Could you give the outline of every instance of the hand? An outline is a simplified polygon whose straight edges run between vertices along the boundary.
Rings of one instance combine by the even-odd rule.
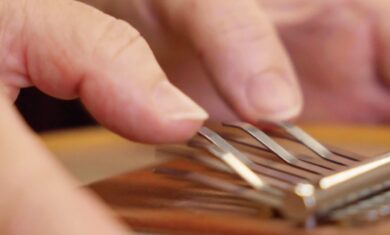
[[[298,73],[299,81],[303,89],[305,104],[300,120],[313,121],[383,123],[390,123],[390,94],[389,90],[390,78],[390,26],[388,22],[388,13],[390,9],[389,0],[321,0],[317,1],[307,0],[257,0],[258,4],[276,27]],[[173,18],[170,13],[167,20],[166,13],[160,5],[172,5],[176,1],[142,0],[126,0],[108,1],[86,0],[92,4],[98,4],[107,11],[134,24],[142,33],[151,45],[172,82],[179,87],[205,108],[213,117],[221,120],[236,119],[237,115],[248,120],[247,114],[240,109],[245,102],[233,102],[223,87],[227,86],[239,91],[239,81],[230,82],[229,76],[235,76],[234,69],[249,66],[255,57],[250,48],[243,51],[241,42],[266,37],[256,36],[248,36],[248,28],[253,28],[257,26],[242,27],[233,24],[231,31],[235,31],[237,35],[241,35],[238,40],[232,40],[242,55],[225,55],[233,50],[219,49],[210,42],[211,51],[218,55],[217,62],[230,64],[229,69],[224,66],[217,66],[225,70],[224,74],[213,69],[214,65],[207,53],[202,52],[197,39],[206,37],[204,32],[198,32],[189,39],[182,31],[175,22],[185,22],[178,13]],[[265,97],[256,99],[260,101],[267,100],[280,101],[274,90],[257,92]],[[191,10],[184,9],[180,11],[191,19],[196,17],[199,8],[190,6]],[[144,2],[149,2],[143,15],[134,13]],[[218,11],[230,18],[235,18],[229,14],[235,12],[218,8]],[[156,14],[169,23],[161,23],[154,18]],[[226,39],[226,34],[217,30],[213,31]],[[260,52],[258,55],[269,61],[277,61],[277,59],[265,58]],[[261,22],[257,27],[264,30],[264,21]],[[216,78],[220,76],[224,78],[221,85]],[[262,51],[269,51],[264,43],[257,44],[265,46]],[[212,9],[207,1],[208,12]],[[237,12],[243,11],[236,6]],[[176,36],[172,36],[172,32],[176,32]],[[261,86],[267,90],[269,86]],[[267,104],[275,105],[272,101]]]
[[[228,120],[240,118],[252,122],[260,120],[281,120],[297,116],[302,107],[302,98],[295,79],[295,74],[274,30],[267,17],[262,10],[254,1],[218,0],[209,1],[195,0],[171,0],[167,1],[153,0],[83,0],[86,2],[129,22],[138,29],[148,42],[171,82],[181,89],[206,110],[214,120]]]
[[[33,85],[50,95],[64,99],[80,98],[86,107],[99,122],[114,131],[130,139],[152,143],[173,142],[184,140],[192,136],[208,115],[195,103],[171,84],[155,59],[148,45],[138,32],[127,23],[115,19],[81,3],[69,0],[2,0],[0,4],[0,79],[2,84],[0,92],[0,182],[2,189],[0,196],[0,233],[8,235],[31,234],[47,235],[78,234],[126,234],[125,229],[116,223],[93,197],[83,190],[76,187],[77,183],[68,176],[21,120],[14,110],[11,100],[16,98],[19,89]],[[166,29],[184,40],[185,48],[197,51],[197,56],[193,59],[212,75],[210,79],[224,99],[208,100],[220,107],[230,107],[241,117],[254,122],[260,119],[286,119],[298,114],[302,106],[301,98],[294,73],[270,23],[254,2],[229,0],[201,1],[197,0],[173,1],[137,2],[137,12],[150,21],[149,27],[157,26],[159,17],[168,25]],[[199,98],[207,94],[207,90],[200,89]],[[164,66],[169,76],[169,68]]]
[[[276,26],[297,70],[305,98],[305,107],[301,118],[310,121],[358,122],[373,123],[390,123],[390,26],[389,22],[390,2],[386,0],[323,0],[319,1],[303,0],[258,0],[259,4],[263,5],[265,10]]]

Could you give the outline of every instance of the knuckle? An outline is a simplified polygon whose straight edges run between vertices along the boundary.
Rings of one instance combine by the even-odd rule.
[[[138,42],[143,41],[143,39],[138,31],[129,25],[127,22],[110,17],[107,21],[101,28],[99,35],[95,40],[96,40],[92,49],[92,55],[107,60],[112,60],[118,57],[125,51],[131,48]]]
[[[212,21],[213,34],[221,40],[258,40],[273,34],[273,27],[270,21],[262,10],[258,6],[256,2],[249,0],[243,1],[218,1],[218,4],[214,4],[210,7],[199,7],[201,6],[194,7],[196,14],[208,17],[201,17],[207,19],[205,22],[206,28]],[[199,25],[199,22],[192,22],[193,25]]]
[[[272,29],[271,25],[257,20],[245,19],[241,19],[243,20],[221,22],[219,29],[217,33],[222,37],[224,37],[228,39],[244,41],[256,41],[263,40],[274,34],[273,27]]]
[[[273,28],[270,24],[263,24],[265,23],[248,19],[244,19],[240,21],[234,21],[224,22],[219,26],[215,32],[215,36],[216,40],[224,42],[241,43],[248,44],[256,43],[254,44],[261,43],[271,40],[276,39],[276,33]]]

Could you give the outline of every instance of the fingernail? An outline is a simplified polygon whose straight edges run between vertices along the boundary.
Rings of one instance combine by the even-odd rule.
[[[156,88],[155,99],[155,107],[166,119],[171,120],[205,120],[208,118],[208,114],[198,105],[178,89],[171,84],[167,81],[163,81],[158,84]]]
[[[253,78],[247,83],[247,93],[249,102],[254,108],[256,113],[255,115],[258,120],[273,121],[280,121],[289,119],[295,117],[301,112],[302,106],[302,99],[300,93],[291,81],[276,73],[272,73],[268,74],[264,74]]]

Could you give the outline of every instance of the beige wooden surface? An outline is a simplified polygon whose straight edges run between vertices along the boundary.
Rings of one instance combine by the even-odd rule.
[[[166,178],[155,175],[149,170],[137,170],[156,164],[162,160],[155,152],[156,147],[143,145],[130,142],[99,128],[50,133],[42,136],[46,144],[56,155],[61,162],[84,184],[95,182],[92,187],[114,210],[118,216],[138,231],[146,231],[144,230],[185,233],[191,230],[191,234],[320,234],[328,235],[332,234],[373,234],[388,235],[390,230],[390,222],[386,221],[375,225],[352,228],[341,228],[333,226],[328,226],[312,231],[306,231],[279,220],[262,219],[259,217],[242,214],[216,213],[189,209],[194,201],[188,201],[188,196],[181,188],[188,189],[188,184],[178,183]],[[390,127],[312,126],[305,125],[304,129],[323,142],[329,144],[369,156],[373,156],[390,151]],[[183,162],[177,161],[167,166],[183,165]]]
[[[44,141],[48,147],[70,172],[80,180],[82,184],[88,184],[122,173],[141,168],[162,160],[155,157],[155,147],[141,144],[133,143],[101,128],[86,128],[81,129],[53,132],[41,135]]]
[[[74,130],[48,133],[41,136],[47,145],[65,165],[70,171],[84,183],[94,182],[114,175],[133,170],[149,165],[162,160],[155,156],[155,147],[130,142],[101,128],[89,128]],[[364,153],[370,156],[381,153],[385,151],[390,151],[390,127],[348,126],[311,126],[307,125],[303,127],[310,133],[322,141],[333,145],[345,147],[347,149]]]

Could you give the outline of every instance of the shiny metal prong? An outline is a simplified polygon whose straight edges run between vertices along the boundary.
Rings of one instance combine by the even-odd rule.
[[[293,165],[298,162],[298,160],[295,156],[280,145],[277,143],[266,134],[262,131],[250,124],[241,122],[232,122],[230,123],[223,123],[224,126],[236,128],[243,130],[265,146],[265,147],[271,151],[287,163]]]
[[[261,174],[261,178],[268,184],[273,187],[286,190],[291,189],[292,185],[300,182],[304,182],[303,180],[291,175],[286,174],[282,172],[269,168],[258,165],[253,165],[248,167],[252,170],[257,174],[257,173]],[[222,162],[215,159],[211,158],[206,155],[192,154],[189,159],[199,162],[212,169],[227,173],[233,174],[236,172],[232,168],[226,165]],[[210,143],[197,143],[194,141],[190,141],[189,145],[192,146],[203,148],[209,152],[212,156],[217,157],[221,160],[216,154],[220,154],[220,151],[215,151],[215,147]]]
[[[274,123],[278,128],[266,133],[252,125],[241,122],[225,123],[224,126],[237,128],[250,135],[250,138],[229,131],[219,134],[205,127],[200,130],[198,134],[204,138],[195,137],[188,145],[198,148],[189,157],[212,169],[231,174],[236,174],[247,182],[224,174],[217,174],[213,177],[195,172],[169,172],[183,178],[234,194],[275,208],[284,217],[292,221],[304,222],[312,219],[322,221],[342,220],[346,218],[361,218],[375,214],[379,216],[390,215],[390,192],[384,193],[386,190],[390,190],[390,153],[385,154],[369,159],[359,156],[351,156],[323,145],[300,128],[288,123]],[[312,157],[313,154],[306,155],[306,151],[301,154],[295,154],[286,149],[272,138],[281,138],[295,142],[295,146],[300,144],[315,153],[316,157]],[[283,161],[276,160],[274,154]],[[272,154],[266,154],[257,150],[268,152]],[[248,188],[248,184],[255,189]],[[297,148],[297,152],[303,148]]]
[[[280,122],[275,124],[277,125],[283,129],[289,134],[295,138],[314,152],[323,158],[328,159],[330,159],[333,154],[333,153],[307,133],[297,126],[284,122]]]
[[[224,123],[223,125],[228,127],[237,128],[242,130],[254,138],[262,144],[269,150],[281,159],[288,164],[297,168],[299,168],[321,175],[327,175],[332,173],[334,171],[324,166],[320,166],[320,165],[316,163],[314,164],[310,162],[306,161],[301,161],[291,153],[284,148],[262,131],[250,124],[241,122],[233,122],[231,123]]]
[[[224,162],[240,176],[250,185],[257,190],[261,190],[274,192],[274,189],[269,186],[261,177],[252,171],[248,165],[253,164],[249,158],[248,158],[237,149],[231,145],[215,132],[205,127],[200,129],[199,134],[214,144],[207,147],[207,150],[220,159]],[[194,144],[194,142],[190,142],[190,145]]]
[[[320,157],[325,160],[337,163],[343,165],[349,165],[355,163],[352,160],[344,158],[336,157],[331,151],[318,141],[306,132],[297,126],[291,124],[286,122],[278,122],[273,124],[281,128],[282,129],[291,136],[297,140],[297,141],[305,146]]]
[[[220,190],[231,193],[234,195],[242,197],[255,202],[263,203],[267,205],[272,207],[279,208],[283,205],[282,201],[282,197],[279,195],[271,194],[267,192],[259,191],[245,188],[231,183],[225,180],[209,176],[199,173],[190,171],[173,169],[169,168],[158,168],[154,170],[157,173],[170,175],[189,180],[195,182]]]
[[[333,174],[322,178],[319,182],[320,188],[324,189],[328,189],[342,183],[348,182],[350,180],[359,177],[367,173],[366,177],[368,178],[372,177],[368,174],[370,173],[372,174],[374,170],[384,167],[390,168],[390,153],[388,153],[378,157],[362,162],[355,166]]]

